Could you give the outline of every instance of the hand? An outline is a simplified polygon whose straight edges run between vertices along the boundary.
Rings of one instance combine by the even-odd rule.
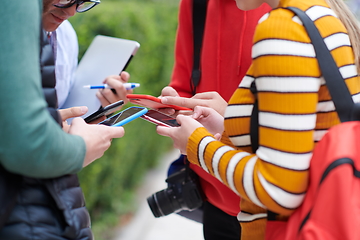
[[[226,106],[227,108],[227,102],[216,92],[205,92],[203,93],[199,93],[195,95],[191,98],[177,97],[170,96],[162,97],[161,99],[164,104],[176,105],[193,109],[197,106],[202,106],[211,108],[215,110],[224,117]]]
[[[179,97],[179,95],[175,89],[171,87],[167,86],[162,89],[162,90],[160,98],[167,96],[178,97]],[[157,109],[161,112],[168,115],[173,116],[175,117],[177,114],[175,109],[169,108],[164,108],[162,109]]]
[[[103,125],[92,125],[86,124],[84,120],[80,118],[74,118],[70,126],[69,133],[75,135],[81,136],[84,140],[86,145],[86,153],[83,165],[84,167],[88,165],[97,159],[101,157],[104,153],[110,146],[112,138],[119,138],[124,135],[124,131],[123,127],[111,127]]]
[[[79,107],[74,107],[63,109],[58,110],[59,114],[60,114],[63,124],[63,130],[66,132],[68,132],[70,127],[67,122],[66,120],[70,118],[79,117],[87,113],[88,109],[86,106],[83,106]]]
[[[116,102],[120,100],[124,100],[124,104],[125,104],[129,101],[126,97],[127,94],[131,94],[134,90],[126,90],[122,83],[127,83],[130,78],[130,77],[129,73],[125,72],[123,72],[119,75],[112,75],[107,77],[103,82],[105,85],[105,83],[109,85],[112,89],[102,89],[97,92],[96,95],[100,101],[102,106],[104,107],[112,103]],[[118,110],[122,107],[117,108],[119,109],[113,110],[116,111]],[[114,89],[115,93],[111,90]]]
[[[197,121],[191,117],[189,116],[182,115],[178,115],[176,119],[177,121],[181,126],[179,127],[167,127],[157,126],[157,133],[160,135],[170,137],[173,141],[174,147],[178,149],[179,149],[182,154],[186,154],[186,149],[188,140],[191,135],[198,127],[202,127],[202,125]]]
[[[192,117],[200,123],[212,134],[218,136],[218,134],[222,134],[224,130],[224,117],[218,113],[218,112],[211,108],[199,106],[196,106],[193,113]]]

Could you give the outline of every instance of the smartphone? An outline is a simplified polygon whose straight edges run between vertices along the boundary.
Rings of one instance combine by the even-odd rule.
[[[131,103],[154,109],[167,108],[172,108],[176,110],[185,110],[192,111],[192,109],[187,108],[179,106],[173,105],[169,105],[161,103],[161,99],[150,95],[136,94],[128,94],[127,97]]]
[[[102,107],[98,110],[87,117],[83,120],[87,123],[89,123],[103,116],[105,116],[113,112],[115,109],[124,104],[124,101],[122,100],[115,102],[104,107]]]
[[[126,109],[103,121],[97,124],[101,124],[111,126],[122,126],[127,123],[141,116],[146,113],[148,112],[147,108],[141,107],[130,107]]]
[[[177,122],[175,118],[172,117],[155,110],[150,109],[148,112],[140,117],[141,118],[145,120],[153,123],[157,125],[169,127],[176,127],[180,126]]]

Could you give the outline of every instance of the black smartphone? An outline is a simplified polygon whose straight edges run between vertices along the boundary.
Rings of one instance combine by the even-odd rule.
[[[148,111],[147,108],[141,107],[130,107],[126,109],[103,121],[97,124],[103,124],[109,126],[122,126],[127,123],[139,117],[140,117]]]
[[[180,126],[177,122],[175,118],[172,117],[155,110],[150,109],[146,114],[145,114],[140,117],[145,120],[153,123],[157,125],[169,127],[175,127]]]
[[[83,120],[87,123],[89,123],[103,116],[105,116],[111,113],[118,107],[124,104],[124,101],[122,100],[115,102],[104,107],[102,107],[98,110],[87,117]]]

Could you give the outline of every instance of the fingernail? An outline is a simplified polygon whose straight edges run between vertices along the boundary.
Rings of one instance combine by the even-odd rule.
[[[85,114],[88,110],[89,109],[85,106],[81,106],[80,109],[82,114]]]
[[[162,103],[167,103],[167,98],[166,97],[162,97],[161,99]]]

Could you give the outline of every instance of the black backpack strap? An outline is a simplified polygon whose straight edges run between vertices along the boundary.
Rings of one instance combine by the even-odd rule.
[[[200,81],[201,77],[200,62],[200,58],[202,43],[205,24],[206,15],[207,7],[207,0],[193,0],[193,9],[192,13],[193,21],[193,45],[194,49],[193,54],[193,66],[191,78],[191,87],[193,95],[197,94],[196,93],[196,88],[198,85]]]
[[[327,87],[329,91],[335,106],[337,112],[341,122],[351,121],[354,104],[352,97],[337,66],[321,35],[313,22],[306,13],[299,9],[294,7],[288,7],[288,9],[295,13],[301,20],[308,33],[315,50],[316,56],[323,76],[326,82]]]

